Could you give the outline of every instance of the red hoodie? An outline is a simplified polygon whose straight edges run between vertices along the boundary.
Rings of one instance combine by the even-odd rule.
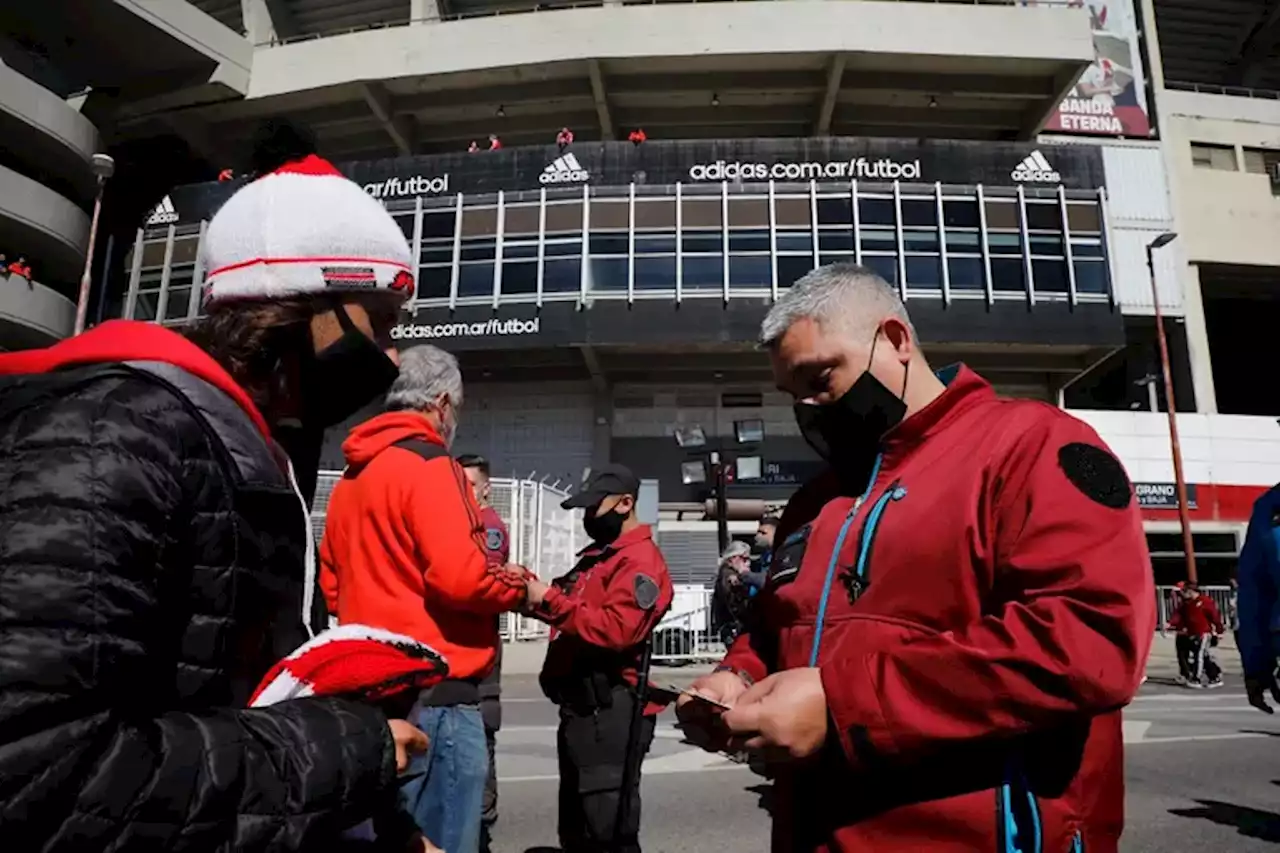
[[[0,354],[0,375],[36,374],[50,372],[72,366],[140,361],[162,362],[182,369],[223,391],[245,411],[263,436],[270,441],[270,432],[265,420],[248,395],[214,359],[194,344],[175,332],[158,325],[137,321],[113,320],[102,324],[78,336],[67,339],[47,348]]]
[[[405,634],[438,650],[448,662],[451,678],[482,679],[493,667],[499,640],[494,614],[515,609],[523,600],[525,589],[489,563],[483,519],[463,469],[446,455],[429,460],[394,444],[410,438],[443,446],[443,442],[422,414],[390,411],[353,428],[342,448],[349,467],[331,495],[321,553],[321,584],[329,609],[343,623],[359,623]]]

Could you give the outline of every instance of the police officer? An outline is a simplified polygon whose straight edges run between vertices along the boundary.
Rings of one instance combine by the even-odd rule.
[[[485,731],[489,761],[489,769],[484,792],[481,822],[480,851],[486,853],[490,850],[492,829],[497,820],[496,735],[501,725],[501,671],[503,646],[500,642],[493,670],[479,685],[480,707]],[[491,565],[504,566],[509,562],[509,531],[491,503],[490,465],[486,458],[478,454],[463,454],[456,459],[471,483],[481,514],[481,520],[485,530],[485,547]]]
[[[572,570],[549,585],[532,578],[528,582],[529,614],[556,628],[539,680],[546,696],[561,708],[557,743],[560,771],[558,829],[563,853],[639,853],[639,761],[651,745],[658,706],[647,702],[641,710],[636,704],[644,698],[637,677],[651,633],[671,604],[673,590],[667,567],[648,526],[638,522],[635,510],[640,481],[622,465],[608,465],[592,474],[579,492],[561,504],[565,508],[582,508],[584,528],[592,540]],[[620,800],[626,796],[623,823],[619,827]],[[623,778],[629,768],[636,768],[632,779]]]

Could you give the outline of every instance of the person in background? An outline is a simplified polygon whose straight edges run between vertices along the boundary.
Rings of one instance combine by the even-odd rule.
[[[1123,743],[1120,711],[1136,691],[1155,627],[1154,587],[1139,508],[1123,466],[1088,425],[1052,405],[999,397],[988,383],[962,364],[934,373],[896,288],[865,267],[839,263],[807,273],[772,305],[760,329],[778,387],[792,396],[800,433],[833,470],[824,501],[811,491],[803,497],[816,516],[785,514],[766,589],[752,604],[751,628],[736,640],[716,672],[694,682],[693,689],[732,708],[721,713],[685,694],[677,701],[682,723],[710,748],[738,745],[770,755],[775,779],[774,850],[835,852],[1020,850],[1116,852],[1123,825]]]
[[[483,853],[490,851],[492,826],[497,822],[496,734],[500,729],[502,716],[500,683],[503,645],[500,640],[493,669],[480,685],[480,706],[485,732],[489,761],[489,769],[485,787],[482,814],[480,848]],[[508,528],[491,504],[490,466],[485,458],[477,454],[459,455],[458,460],[470,482],[481,513],[481,519],[485,532],[485,546],[491,565],[499,567],[508,564],[510,543]],[[495,626],[498,627],[498,617],[494,616]]]
[[[1277,664],[1280,657],[1280,485],[1272,488],[1255,502],[1248,527],[1238,566],[1239,592],[1239,631],[1237,643],[1241,658],[1250,705],[1268,714],[1275,712],[1265,699],[1268,691],[1275,702],[1280,703],[1280,688],[1277,684]]]
[[[1196,688],[1208,687],[1217,688],[1222,686],[1221,670],[1212,653],[1212,648],[1225,629],[1218,609],[1211,597],[1202,594],[1196,582],[1187,582],[1181,597],[1181,604],[1170,620],[1171,627],[1178,631],[1179,635],[1188,637],[1190,674],[1185,686]]]
[[[488,151],[496,151],[502,149],[502,143],[496,134],[489,134],[489,144]]]
[[[29,283],[32,279],[32,271],[30,266],[28,265],[24,256],[18,256],[8,267],[8,272],[10,276],[17,276],[26,279]]]
[[[1239,631],[1240,627],[1239,610],[1239,591],[1237,578],[1233,577],[1229,579],[1229,590],[1227,602],[1226,627],[1231,631],[1235,645],[1239,649]]]
[[[476,153],[479,151],[479,147],[476,141],[472,140],[469,144],[467,149],[468,153]]]
[[[1169,618],[1161,632],[1163,637],[1170,630],[1174,631],[1175,643],[1175,655],[1178,662],[1179,674],[1176,679],[1179,684],[1186,686],[1191,682],[1194,668],[1193,662],[1195,642],[1183,623],[1177,621],[1177,615],[1181,610],[1185,599],[1186,581],[1178,581],[1169,594]]]
[[[546,697],[559,706],[560,721],[557,738],[560,773],[558,828],[562,853],[639,853],[640,777],[626,779],[628,749],[639,749],[635,767],[651,745],[659,705],[648,701],[640,708],[639,672],[645,646],[673,600],[674,591],[665,561],[653,539],[651,529],[635,516],[640,482],[624,465],[608,465],[592,473],[580,491],[562,503],[564,509],[584,509],[583,527],[592,541],[571,571],[549,585],[531,577],[528,581],[528,614],[556,628],[539,680]],[[630,804],[619,826],[620,803],[625,796]]]
[[[712,614],[717,634],[727,648],[744,629],[750,600],[763,584],[764,572],[751,572],[751,549],[746,543],[736,540],[731,542],[722,554],[713,593]]]
[[[757,571],[767,573],[774,548],[776,533],[778,527],[779,517],[772,513],[766,513],[759,521],[752,548]]]
[[[573,144],[574,138],[573,132],[567,127],[563,127],[557,134],[556,139],[556,143],[559,150],[562,153]]]
[[[8,264],[7,257],[4,252],[0,252],[0,273],[3,273],[6,277],[8,274]]]
[[[264,177],[238,190],[211,219],[201,246],[205,313],[184,336],[152,323],[114,320],[48,348],[0,355],[0,635],[0,834],[26,850],[334,850],[341,833],[396,801],[398,768],[426,744],[421,731],[360,701],[318,696],[247,709],[260,678],[307,640],[303,617],[313,552],[309,512],[296,484],[308,462],[287,456],[276,441],[281,424],[297,422],[321,434],[384,391],[398,373],[390,336],[408,292],[401,284],[413,260],[404,235],[384,208],[318,156],[306,155],[273,163]],[[360,256],[359,278],[333,277],[335,257]]]
[[[462,379],[455,356],[430,345],[420,345],[400,353],[400,372],[387,395],[385,412],[353,428],[342,446],[347,466],[331,495],[321,553],[321,586],[328,606],[342,624],[359,623],[411,636],[439,651],[449,664],[450,677],[421,695],[410,717],[428,736],[432,746],[409,765],[416,777],[401,788],[402,801],[428,840],[449,853],[478,853],[488,760],[479,686],[494,667],[499,648],[496,615],[524,604],[523,569],[493,565],[481,512],[464,471],[448,454],[463,402]]]
[[[647,140],[647,136],[645,132],[642,128],[636,128],[629,133],[628,140],[637,148]]]
[[[232,181],[235,177],[233,168],[224,168],[219,173],[217,179],[220,183]]]

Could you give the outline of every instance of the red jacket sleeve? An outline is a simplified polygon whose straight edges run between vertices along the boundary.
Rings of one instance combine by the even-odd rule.
[[[1217,633],[1224,633],[1224,627],[1220,612],[1212,598],[1205,595],[1204,602],[1206,615],[1213,629]]]
[[[996,583],[1002,593],[988,615],[964,627],[870,653],[858,629],[842,636],[840,651],[821,671],[834,728],[851,763],[872,755],[910,761],[965,740],[1019,735],[1120,708],[1130,701],[1139,684],[1155,626],[1153,578],[1139,511],[1124,469],[1087,424],[1048,409],[1035,421],[1015,431],[1009,448],[992,460],[986,498],[991,508],[984,522],[994,544]]]
[[[426,468],[425,476],[407,477],[402,510],[411,535],[423,559],[426,592],[444,598],[464,609],[482,613],[501,613],[519,608],[525,598],[525,586],[499,571],[500,566],[491,565],[486,548],[485,530],[480,511],[462,468],[452,459],[443,457],[418,463]]]
[[[604,600],[598,603],[589,603],[567,595],[554,585],[547,591],[537,616],[560,631],[575,636],[592,645],[615,650],[624,650],[638,645],[651,633],[671,605],[673,597],[673,588],[667,568],[655,546],[649,556],[624,554],[619,565],[608,580]],[[658,588],[657,598],[647,608],[641,600],[641,587],[646,580]]]

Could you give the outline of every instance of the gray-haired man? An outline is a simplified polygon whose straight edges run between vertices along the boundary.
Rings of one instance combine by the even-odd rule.
[[[477,853],[480,843],[482,804],[489,761],[480,707],[480,684],[496,664],[499,642],[495,614],[521,606],[526,598],[522,569],[496,564],[489,558],[484,520],[465,472],[448,454],[462,401],[462,379],[454,356],[425,344],[400,353],[400,371],[387,396],[388,411],[354,428],[342,446],[348,469],[332,493],[321,554],[321,585],[330,609],[343,623],[359,623],[406,634],[439,650],[448,662],[452,678],[423,693],[409,716],[431,739],[428,751],[409,766],[418,776],[401,788],[402,799],[426,837],[449,853]]]

